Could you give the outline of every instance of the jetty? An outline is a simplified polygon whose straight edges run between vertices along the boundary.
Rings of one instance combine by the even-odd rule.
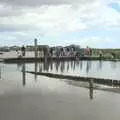
[[[65,79],[77,81],[90,82],[92,79],[94,83],[105,85],[112,86],[120,86],[120,80],[107,79],[101,78],[87,77],[75,76],[71,75],[67,75],[57,74],[51,73],[39,72],[27,71],[25,72],[38,75],[47,76],[45,77],[50,77],[60,79]]]

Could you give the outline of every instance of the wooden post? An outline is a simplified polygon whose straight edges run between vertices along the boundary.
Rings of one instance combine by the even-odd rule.
[[[34,39],[35,51],[35,58],[39,57],[38,56],[38,52],[37,45],[37,39]]]
[[[23,63],[22,68],[22,73],[23,85],[24,87],[26,84],[26,72],[25,74],[26,70],[25,67],[26,69],[25,64],[26,63]]]
[[[1,75],[2,77],[1,73],[2,75],[1,69],[1,65],[0,67],[0,80],[2,80],[2,79]]]
[[[89,82],[89,85],[90,93],[89,93],[91,101],[93,98],[93,86],[94,80],[92,78]]]
[[[38,65],[37,61],[35,61],[35,80],[37,80],[37,75],[36,72],[37,74],[37,69]]]

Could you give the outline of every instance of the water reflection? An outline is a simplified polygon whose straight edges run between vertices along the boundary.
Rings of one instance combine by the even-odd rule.
[[[67,73],[69,70],[69,61],[67,64]]]
[[[111,62],[111,66],[114,70],[115,69],[117,64],[115,63],[117,62]]]
[[[26,84],[26,67],[24,62],[22,65],[22,74],[23,86],[27,85]]]
[[[99,117],[103,119],[107,120],[111,118],[110,120],[115,120],[117,115],[117,120],[119,120],[119,107],[117,103],[119,102],[119,98],[120,98],[119,94],[115,94],[102,91],[100,91],[96,93],[94,93],[94,89],[96,89],[95,85],[97,85],[91,80],[90,82],[82,83],[84,82],[79,82],[64,80],[63,81],[55,79],[50,79],[40,76],[37,77],[40,78],[40,83],[39,80],[34,84],[34,75],[30,74],[28,74],[24,71],[32,70],[30,71],[43,71],[45,70],[55,72],[56,70],[56,63],[58,66],[58,71],[62,72],[61,71],[61,65],[63,72],[69,71],[68,72],[73,70],[73,68],[71,68],[71,63],[75,64],[75,71],[80,71],[78,74],[80,74],[81,65],[82,65],[82,70],[84,69],[86,73],[87,60],[85,63],[84,61],[80,62],[76,61],[63,62],[59,62],[55,61],[57,62],[48,62],[48,66],[46,67],[45,68],[45,63],[40,63],[42,62],[31,64],[22,63],[22,64],[17,66],[22,70],[20,71],[16,71],[16,64],[10,65],[5,65],[5,70],[4,68],[5,75],[7,75],[11,77],[12,78],[6,77],[5,77],[8,82],[8,84],[7,85],[11,82],[10,79],[14,79],[15,81],[12,80],[12,83],[17,81],[17,85],[22,84],[18,82],[21,80],[21,76],[22,74],[22,80],[23,86],[28,85],[28,87],[27,92],[25,88],[22,92],[20,88],[20,93],[14,90],[16,94],[11,94],[12,90],[10,93],[6,90],[4,95],[1,95],[1,103],[2,107],[1,111],[3,111],[1,115],[5,113],[5,115],[8,114],[8,117],[11,113],[11,109],[8,109],[14,106],[17,106],[13,113],[13,117],[15,112],[18,116],[20,112],[21,113],[25,112],[24,116],[27,112],[27,116],[22,118],[29,118],[30,114],[34,115],[33,118],[37,116],[39,119],[42,114],[42,113],[40,115],[40,111],[44,112],[43,113],[48,113],[47,119],[48,118],[55,119],[53,118],[51,116],[51,108],[55,108],[52,114],[54,116],[56,112],[55,120],[57,118],[61,119],[62,114],[65,118],[65,119],[62,117],[65,120],[66,118],[69,119],[75,119],[75,117],[79,119],[82,118],[88,119],[86,116],[90,117],[90,120],[93,120]],[[92,69],[92,66],[94,66],[94,63],[90,62],[92,63],[88,63],[88,69],[89,73]],[[12,74],[11,73],[19,76],[20,78],[18,81],[15,76],[10,76]],[[106,115],[105,112],[107,111],[113,115],[110,116]],[[85,90],[84,88],[78,88],[73,86],[77,86],[81,87],[85,86]],[[39,85],[37,90],[36,91],[36,86],[34,86],[35,84]],[[27,108],[30,108],[30,111],[26,112]],[[98,61],[95,66],[98,67]],[[112,111],[114,110],[118,111],[117,113]],[[32,90],[29,86],[30,85],[32,85]],[[46,116],[46,114],[44,114],[42,117]],[[10,120],[15,119],[11,117]],[[60,110],[62,113],[59,115]],[[71,86],[67,84],[75,85]],[[22,98],[22,104],[21,102],[21,96]],[[66,117],[70,115],[70,118]],[[15,84],[11,86],[12,88]],[[96,101],[94,96],[96,96]],[[95,100],[93,101],[91,103],[91,100]],[[94,116],[91,118],[92,114]],[[9,87],[9,86],[5,86],[5,87]],[[2,72],[3,74],[3,69]],[[3,82],[2,80],[1,83]],[[48,87],[51,86],[53,87]],[[19,89],[18,87],[17,90]],[[65,112],[68,111],[67,113]]]
[[[97,77],[101,76],[104,77],[107,73],[105,72],[108,72],[108,75],[111,75],[113,71],[116,74],[112,74],[115,76],[112,76],[119,79],[119,74],[116,73],[118,71],[119,73],[119,66],[116,65],[120,63],[118,62],[112,62],[94,61],[95,62],[91,61],[60,61],[54,61],[54,63],[51,59],[50,61],[40,62],[36,62],[31,64],[23,63],[15,65],[12,66],[12,65],[4,65],[7,66],[7,67],[5,68],[9,70],[12,68],[10,68],[11,67],[14,69],[13,72],[17,72],[15,71],[17,67],[17,70],[20,72],[16,74],[22,75],[22,85],[25,86],[26,86],[26,78],[28,83],[29,80],[26,77],[26,71],[34,71],[35,73],[40,72],[48,72],[62,74],[67,74],[75,76],[85,76],[89,77],[90,74],[91,76],[97,74],[98,75]],[[87,82],[87,88],[89,88],[89,97],[92,101],[93,97],[93,84],[95,84],[91,81],[89,82]],[[36,74],[32,76],[34,77],[30,79],[33,79],[36,83],[34,84],[38,83],[37,79],[40,77]],[[4,73],[0,65],[0,79],[2,78],[2,74]],[[103,82],[102,84],[106,85],[110,84],[112,87],[112,84],[110,83],[105,83]],[[94,68],[97,72],[94,74]],[[114,69],[112,69],[112,64],[114,67]],[[6,74],[7,74],[10,72],[6,70],[7,71]],[[81,85],[82,88],[85,85]],[[98,83],[99,85],[102,83]],[[79,84],[77,83],[76,83],[77,85]],[[9,68],[9,69],[8,68],[8,67],[9,66]],[[118,76],[116,76],[117,74]],[[96,85],[96,82],[95,83]]]
[[[23,63],[18,63],[17,66],[17,71],[20,71],[22,74],[22,85],[25,86],[26,84],[26,65],[23,61]]]
[[[80,67],[81,71],[83,67],[83,62],[81,60],[80,62]]]
[[[55,66],[56,70],[57,73],[58,71],[58,70],[60,63],[61,62],[57,61],[55,63],[56,68]],[[51,64],[53,64],[52,62]]]
[[[101,70],[102,68],[102,61],[100,60],[98,64],[98,70]]]
[[[92,62],[94,61],[67,61],[68,62],[64,61],[54,61],[54,63],[51,59],[51,61],[47,61],[43,62],[35,63],[35,73],[38,72],[48,72],[62,74],[64,74],[75,75],[73,76],[77,75],[81,76],[82,75],[86,77],[89,77],[90,74],[93,78],[95,74],[99,76],[95,76],[99,78],[100,77],[104,78],[105,75],[108,75],[109,77],[110,72],[115,72],[114,70],[112,71],[112,66],[113,64],[114,68],[117,68],[118,69],[115,62],[110,62],[96,61]],[[89,83],[88,81],[89,87],[88,86],[89,90],[89,97],[92,101],[93,97],[93,91],[94,89],[93,84],[94,84],[92,80]],[[35,78],[36,80],[37,76],[37,74]],[[116,80],[116,76],[111,76],[114,77],[115,77]],[[108,73],[108,74],[106,73],[107,71]],[[117,74],[112,74],[115,75]],[[109,71],[110,69],[111,71]],[[106,72],[103,72],[104,71]]]
[[[60,68],[62,74],[64,72],[65,68],[65,62],[63,61],[62,60]]]
[[[73,61],[71,61],[71,68],[73,68]]]
[[[34,76],[35,80],[37,80],[37,75],[36,74],[38,71],[37,72],[38,64],[39,63],[35,62],[35,68],[34,66],[35,70],[34,68],[35,74]]]
[[[41,74],[42,70],[42,65],[40,61],[39,63],[39,71]]]
[[[78,87],[83,87],[88,89],[89,91],[88,92],[88,96],[90,100],[93,100],[94,98],[94,88],[95,90],[94,85],[94,81],[92,79],[88,82],[84,82],[80,81],[79,82],[77,81],[73,81],[69,80],[65,81],[67,84]]]
[[[103,78],[118,79],[118,81],[120,77],[119,73],[120,67],[118,66],[120,62],[113,62],[95,61],[80,61],[76,60],[70,61],[55,61],[49,60],[51,61],[40,62],[42,61],[33,63],[32,64],[22,63],[17,64],[17,69],[18,71],[22,71],[22,76],[23,86],[27,85],[26,84],[26,75],[25,71],[34,71],[36,73],[39,72],[48,72],[57,74],[70,75],[76,76],[91,77]],[[0,80],[2,77],[2,71],[0,66]],[[92,100],[92,87],[90,87],[90,94]],[[36,74],[34,76],[34,80],[37,81],[38,77]]]
[[[71,70],[75,71],[75,70],[79,65],[79,63],[82,70],[82,61],[67,61],[69,62],[61,61],[62,62],[58,61],[54,61],[56,62],[50,61],[44,61],[46,62],[41,63],[43,62],[39,63],[39,71],[40,72],[44,72],[42,71],[47,72],[53,71],[62,73],[66,72],[70,72],[68,71]],[[87,68],[88,70],[90,66],[88,64]],[[37,65],[37,63],[35,64]],[[35,66],[37,67],[38,67],[38,66]],[[36,69],[37,71],[37,68]]]
[[[94,84],[93,80],[90,80],[89,83],[89,92],[90,90],[89,94],[91,101],[93,98],[93,82]]]
[[[87,77],[93,77],[115,79],[119,79],[120,75],[116,73],[118,73],[118,69],[120,69],[119,65],[118,67],[116,63],[117,62],[111,62],[95,61],[80,61],[76,60],[70,61],[55,61],[53,62],[52,60],[48,61],[46,60],[45,62],[41,62],[37,63],[36,61],[34,64],[35,68],[36,69],[32,71],[39,72],[49,72],[54,73],[75,75]],[[35,76],[35,79],[37,79],[37,76]],[[106,73],[107,72],[109,73]]]
[[[87,61],[86,70],[87,75],[88,74],[91,68],[91,61]]]
[[[2,73],[1,64],[0,67],[0,80],[2,80]]]
[[[48,72],[49,70],[50,62],[46,60],[45,61],[43,64],[43,67],[44,71]]]
[[[17,70],[20,71],[21,69],[22,63],[17,63]]]

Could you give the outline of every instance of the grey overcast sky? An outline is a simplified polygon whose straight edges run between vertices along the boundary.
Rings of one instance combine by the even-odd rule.
[[[120,39],[119,41],[120,35],[120,0],[0,0],[0,46],[5,45],[22,45],[33,44],[34,37],[39,39],[39,44],[58,45],[62,45],[75,44],[79,45],[83,47],[87,46],[87,45],[91,47],[108,48],[119,48],[120,46]]]

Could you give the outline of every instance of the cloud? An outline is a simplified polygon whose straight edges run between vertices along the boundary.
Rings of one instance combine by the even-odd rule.
[[[108,0],[1,0],[0,3],[0,32],[8,32],[10,33],[15,32],[14,36],[20,40],[19,35],[16,33],[20,32],[22,33],[26,32],[30,32],[32,34],[31,37],[33,36],[35,32],[39,33],[43,33],[45,36],[50,37],[52,36],[54,38],[57,36],[63,35],[67,35],[69,33],[73,34],[76,32],[86,31],[91,31],[97,29],[101,29],[105,31],[107,30],[120,29],[120,13],[114,9],[108,4],[114,2],[111,0],[111,2]],[[91,42],[91,44],[101,40],[102,39],[98,39],[92,38],[94,39],[89,39]],[[83,41],[87,44],[88,43],[88,39]],[[27,39],[26,35],[24,37]],[[96,38],[100,38],[99,36]],[[117,0],[115,1],[118,2]]]
[[[101,48],[102,46],[106,47],[105,46],[108,47],[109,47],[109,44],[111,46],[112,41],[113,43],[112,39],[111,39],[108,37],[100,38],[102,37],[96,37],[92,36],[94,37],[87,37],[81,38],[81,42],[80,42],[83,47],[86,47],[86,45],[94,48],[95,47]],[[106,45],[107,45],[108,46],[106,46]]]
[[[63,5],[67,4],[65,5],[72,4],[83,4],[88,3],[93,1],[95,0],[1,0],[1,3],[5,5],[16,6],[22,6],[35,7],[35,6],[38,7],[36,6],[49,5]]]
[[[11,1],[3,0],[4,3],[7,3],[6,7],[2,5],[1,4],[0,11],[0,19],[1,27],[3,26],[3,29],[7,28],[8,25],[8,31],[13,25],[13,29],[20,30],[23,29],[27,30],[29,29],[34,30],[36,27],[36,30],[42,29],[44,31],[52,33],[63,32],[68,32],[89,29],[103,25],[103,27],[118,27],[120,24],[119,22],[120,18],[120,13],[119,13],[113,9],[106,6],[106,2],[103,2],[103,0],[77,0],[76,2],[72,0],[66,0],[62,1],[58,0],[48,0],[40,1],[40,0],[33,3],[37,3],[41,5],[41,7],[27,8],[22,8],[18,9],[10,6],[11,4],[14,5],[21,5],[18,3],[23,3],[27,5],[32,4],[33,0],[19,0],[13,0]],[[78,5],[77,6],[76,8],[73,4],[73,3],[82,3]],[[46,6],[46,4],[49,4],[50,2],[50,6]],[[57,5],[55,4],[59,4],[59,6],[54,6],[52,5]],[[65,4],[60,4],[63,3]],[[87,4],[82,4],[85,3]]]
[[[22,13],[22,11],[21,10],[17,10],[14,8],[10,6],[5,6],[0,4],[0,17],[7,17],[21,15]]]
[[[43,6],[45,7],[31,9],[23,10],[24,12],[24,14],[18,16],[2,17],[0,19],[1,23],[0,21],[1,30],[3,27],[3,31],[7,30],[7,26],[9,31],[10,31],[10,28],[12,32],[12,26],[13,28],[13,30],[17,30],[18,27],[18,31],[21,30],[29,30],[33,31],[36,27],[36,30],[40,30],[42,29],[44,31],[53,33],[60,32],[66,32],[86,29],[86,25],[80,20],[79,21],[80,17],[78,19],[76,15],[76,10],[72,10],[74,9],[70,6],[68,5],[62,5],[60,6],[48,6],[50,7]]]
[[[0,32],[17,32],[24,31],[22,32],[29,31],[33,31],[37,30],[37,27],[33,25],[21,24],[0,24]],[[40,30],[39,28],[38,30]]]
[[[104,47],[108,48],[112,48],[112,45],[114,42],[111,38],[107,37],[101,37],[92,36],[88,37],[81,37],[77,38],[74,40],[66,40],[68,39],[64,40],[64,45],[75,44],[79,45],[84,48],[87,46],[91,47],[92,48],[100,48]]]

